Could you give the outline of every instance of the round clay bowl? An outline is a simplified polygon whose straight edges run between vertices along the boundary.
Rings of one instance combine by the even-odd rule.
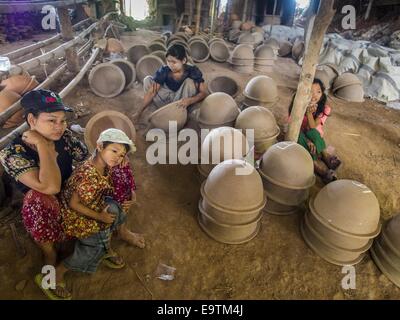
[[[156,56],[152,55],[146,55],[139,60],[136,65],[136,69],[137,75],[138,80],[143,83],[144,78],[149,75],[154,75],[158,69],[164,65],[164,64],[163,60]]]
[[[304,42],[305,41],[298,40],[293,44],[292,51],[292,56],[296,61],[300,59],[304,52],[305,47]]]
[[[354,74],[346,72],[342,74],[337,77],[333,84],[333,92],[336,92],[338,89],[352,85],[356,85],[356,84],[360,85],[362,84],[359,78]]]
[[[20,95],[10,90],[6,89],[2,89],[0,92],[0,113],[5,111],[11,106],[18,101],[21,97]],[[23,109],[21,109],[14,114],[4,123],[3,128],[11,128],[17,126],[21,124],[25,121],[24,118],[24,113]]]
[[[93,68],[90,72],[88,77],[90,86],[92,90],[96,95],[107,98],[111,98],[117,96],[124,90],[126,82],[125,75],[121,68],[111,63],[101,63]]]
[[[272,78],[265,75],[258,75],[260,76],[253,77],[247,84],[244,90],[243,94],[246,98],[257,101],[266,103],[270,103],[275,102],[278,98],[278,93],[277,86],[275,82]]]
[[[167,62],[166,61],[166,52],[162,51],[155,51],[150,54],[158,57],[163,61],[163,62],[165,66]]]
[[[244,101],[243,99],[242,103],[246,108],[254,106],[258,106],[269,109],[270,108],[271,108],[277,103],[278,99],[274,101],[268,102],[262,102],[258,100],[254,100],[249,98],[245,96]]]
[[[372,238],[378,236],[380,229],[380,210],[378,200],[372,191],[366,186],[356,181],[350,180],[342,179],[330,183],[321,189],[310,206],[313,210],[314,214],[329,228],[341,234],[364,238]]]
[[[237,83],[233,78],[226,76],[220,76],[213,78],[208,84],[208,89],[210,93],[223,92],[229,95],[234,98],[235,98],[239,91],[239,87]]]
[[[263,208],[263,212],[274,215],[290,215],[298,213],[300,209],[296,206],[290,206],[281,204],[271,199],[267,199],[267,201],[265,207]]]
[[[142,57],[151,53],[149,48],[145,45],[140,45],[135,45],[128,49],[127,54],[128,60],[134,64],[135,65]]]
[[[107,110],[96,114],[87,123],[84,135],[84,139],[86,144],[91,152],[96,148],[97,140],[101,132],[107,129],[111,128],[115,128],[124,131],[131,140],[134,141],[136,140],[136,131],[134,126],[131,120],[125,115],[117,111]]]
[[[212,38],[212,39],[208,41],[208,43],[209,47],[212,43],[216,42],[220,42],[225,43],[224,39],[220,38]]]
[[[207,199],[208,203],[225,210],[246,211],[250,211],[264,206],[265,198],[261,177],[253,167],[245,161],[236,159],[224,161],[217,165],[210,173],[204,186],[203,196]],[[238,174],[244,171],[248,174]]]
[[[11,76],[1,82],[0,85],[5,87],[5,89],[12,91],[17,94],[21,96],[25,93],[32,90],[39,85],[39,83],[36,79],[35,76],[30,76],[29,74],[25,73],[24,74]]]
[[[169,132],[169,121],[177,121],[177,129],[178,131],[183,128],[187,120],[187,112],[186,108],[179,107],[178,102],[173,102],[159,109],[152,113],[149,119],[152,124],[155,128],[159,128],[166,132]]]
[[[335,96],[349,102],[363,102],[364,100],[364,91],[362,85],[358,84],[355,84],[344,87],[343,87],[335,91]]]
[[[162,51],[166,52],[167,50],[166,46],[164,44],[157,42],[156,43],[152,43],[149,45],[149,49],[151,52],[158,51]]]
[[[252,47],[246,44],[240,44],[236,46],[232,52],[232,59],[237,58],[235,59],[246,60],[254,60],[254,55]]]
[[[396,254],[399,258],[400,256],[400,215],[396,215],[387,222],[386,222],[382,232],[387,242],[391,244],[392,248],[395,248]]]
[[[261,221],[262,216],[261,214],[258,220],[248,224],[242,225],[237,225],[233,226],[231,225],[218,223],[215,219],[211,218],[200,206],[199,208],[198,221],[203,231],[209,236],[213,239],[219,242],[227,244],[240,244],[245,243],[253,239],[257,235],[259,231],[261,226]]]
[[[280,48],[280,44],[278,40],[276,38],[272,37],[271,37],[265,41],[264,44],[265,45],[277,50]]]
[[[136,71],[134,65],[130,62],[124,59],[116,59],[111,61],[111,63],[119,67],[123,72],[125,76],[125,88],[129,87],[130,86],[135,82],[136,78]]]
[[[211,58],[216,61],[219,62],[226,62],[229,58],[230,54],[229,49],[225,43],[221,41],[215,41],[210,44],[210,45],[209,49]]]
[[[189,48],[191,53],[191,56],[194,62],[198,62],[199,63],[204,62],[209,59],[210,54],[210,50],[208,46],[204,41],[196,40],[194,41],[193,41],[189,44]]]
[[[198,115],[198,122],[205,125],[218,125],[229,122],[234,122],[238,115],[239,111],[237,105],[235,101],[232,97],[225,93],[221,92],[217,92],[207,96],[201,104]]]
[[[392,264],[382,248],[380,246],[379,242],[375,241],[373,246],[372,246],[370,251],[371,253],[372,258],[382,273],[392,282],[398,287],[400,288],[400,272],[397,266],[392,265]]]
[[[284,57],[289,55],[292,51],[292,46],[291,42],[287,41],[280,41],[280,46],[278,52],[279,56]]]
[[[189,44],[195,41],[200,41],[205,42],[207,43],[205,39],[203,38],[205,37],[199,36],[193,36],[193,37],[189,39],[188,44]]]
[[[307,150],[295,142],[284,141],[271,146],[263,156],[260,165],[260,170],[268,181],[274,185],[293,190],[301,190],[306,189],[314,185],[315,181],[313,161]]]
[[[276,58],[273,48],[268,45],[264,44],[257,47],[254,53],[255,59],[266,59],[275,60]]]
[[[240,44],[245,44],[254,45],[255,41],[255,40],[254,36],[250,33],[245,32],[240,35],[237,42]]]
[[[257,32],[252,32],[251,35],[252,35],[254,39],[254,43],[257,44],[262,43],[264,41],[264,37],[263,33]]]
[[[378,241],[381,248],[387,257],[389,262],[394,266],[400,271],[400,256],[398,253],[398,248],[395,247],[389,242],[384,233],[382,233],[378,239],[377,237],[377,241]]]
[[[256,140],[254,142],[255,152],[259,154],[263,154],[273,145],[277,143],[277,138],[276,138],[279,134],[278,132],[277,135],[273,137],[264,139]]]
[[[110,38],[108,40],[107,38],[107,43],[105,51],[108,53],[122,53],[124,52],[124,48],[122,44],[118,39]]]

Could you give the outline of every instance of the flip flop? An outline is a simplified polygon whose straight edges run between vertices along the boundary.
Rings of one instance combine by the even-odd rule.
[[[34,281],[35,283],[50,300],[70,300],[72,299],[72,295],[70,294],[66,297],[62,297],[56,294],[54,290],[50,289],[44,289],[42,286],[42,282],[44,275],[40,273],[35,276]],[[67,287],[66,286],[65,282],[60,282],[55,286],[65,289]]]
[[[120,269],[124,267],[125,266],[125,262],[123,260],[121,264],[118,264],[109,258],[114,258],[119,257],[117,253],[115,252],[110,252],[108,253],[107,253],[103,256],[102,261],[107,267],[114,269]]]

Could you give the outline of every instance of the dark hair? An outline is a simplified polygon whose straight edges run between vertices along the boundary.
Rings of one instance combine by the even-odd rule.
[[[105,141],[104,140],[103,145],[104,150],[108,145],[113,144],[116,142],[106,141]],[[128,153],[130,149],[129,145],[127,144],[120,143],[125,147],[126,154],[127,153]]]
[[[320,79],[314,77],[313,84],[317,84],[320,86],[322,93],[322,95],[320,99],[317,103],[317,109],[313,115],[316,119],[320,114],[324,112],[327,99],[327,97],[325,93],[325,87],[323,83]],[[293,107],[295,96],[294,94],[292,100],[290,107],[289,108],[289,114],[290,116]]]
[[[166,57],[171,56],[179,60],[183,61],[183,59],[187,58],[186,53],[185,47],[179,44],[175,44],[170,47],[169,48],[166,53]]]

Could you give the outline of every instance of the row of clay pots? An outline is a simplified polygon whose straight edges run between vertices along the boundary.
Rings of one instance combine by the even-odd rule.
[[[4,80],[0,84],[0,112],[4,112],[11,106],[15,103],[27,92],[32,90],[40,84],[35,78],[35,76],[31,76],[27,73],[19,75],[14,75]],[[22,109],[15,113],[7,120],[3,126],[3,128],[10,128],[18,126],[24,122],[24,113]]]
[[[133,64],[127,60],[123,59],[116,59],[109,62],[98,64],[90,71],[88,79],[89,79],[89,84],[93,92],[97,95],[102,97],[109,98],[117,96],[125,89],[132,85],[138,75]]]
[[[243,160],[234,159],[225,161],[219,164],[212,169],[206,181],[202,183],[201,192],[201,198],[199,202],[199,210],[198,221],[204,232],[217,241],[228,244],[239,244],[247,242],[254,238],[258,233],[261,227],[262,209],[265,206],[266,200],[263,190],[261,178],[255,169],[249,164]],[[237,174],[238,170],[246,171],[246,174]]]
[[[362,259],[365,253],[371,246],[374,238],[379,234],[380,228],[379,220],[380,216],[379,204],[377,198],[369,188],[359,182],[350,180],[338,180],[330,183],[320,190],[316,197],[309,202],[309,210],[304,216],[301,226],[301,231],[304,239],[311,249],[324,259],[331,263],[338,265],[353,265],[359,263]]]
[[[255,152],[259,154],[264,154],[268,149],[270,147],[277,142],[277,137],[280,133],[280,129],[277,124],[274,116],[271,111],[263,107],[258,106],[254,106],[246,109],[242,111],[236,119],[235,128],[240,129],[243,131],[251,146],[254,142]],[[254,130],[252,137],[245,131],[249,129]]]
[[[297,143],[293,142],[284,141],[275,144],[268,148],[262,157],[259,168],[259,172],[263,180],[264,188],[268,198],[267,204],[264,210],[268,213],[279,215],[287,215],[295,213],[308,197],[310,188],[314,185],[315,181],[313,162],[309,153]]]
[[[386,222],[379,237],[375,239],[374,243],[371,249],[371,254],[374,261],[378,267],[396,286],[400,287],[400,215],[397,215]]]
[[[364,102],[364,92],[363,88],[362,83],[359,78],[355,75],[351,73],[344,73],[337,77],[333,84],[333,88],[332,89],[335,96],[349,102]]]
[[[212,169],[219,163],[231,159],[243,159],[249,151],[249,147],[248,142],[244,134],[240,131],[231,127],[219,127],[211,130],[206,136],[201,146],[200,163],[197,167],[202,178],[207,178]]]
[[[265,75],[258,75],[260,76],[253,77],[247,84],[243,92],[244,97],[245,97],[242,103],[245,108],[252,106],[272,107],[278,99],[278,93],[277,86],[275,82],[272,78]]]

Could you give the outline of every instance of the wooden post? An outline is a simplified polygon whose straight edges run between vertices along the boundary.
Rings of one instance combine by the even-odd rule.
[[[210,34],[213,35],[214,31],[215,17],[216,9],[215,11],[216,7],[215,9],[216,4],[216,0],[211,0],[211,21]]]
[[[269,35],[270,33],[270,38],[272,35],[272,28],[274,20],[274,18],[276,11],[277,4],[277,0],[274,0],[273,14],[272,17],[270,29]]]
[[[68,13],[68,9],[65,7],[60,7],[57,9],[59,20],[60,20],[61,30],[62,37],[64,41],[69,41],[74,38],[74,34],[70,18]],[[66,56],[67,66],[68,70],[74,73],[79,72],[79,60],[76,49],[73,45],[71,48],[66,49],[66,53],[65,58]]]
[[[202,0],[197,0],[197,12],[196,21],[195,34],[198,34],[200,30],[200,22],[201,14]]]
[[[369,1],[366,13],[364,20],[367,20],[369,17],[372,6],[374,0],[369,0]]]
[[[189,0],[189,11],[188,22],[189,28],[192,24],[193,8],[193,1],[195,0]]]
[[[301,126],[307,106],[310,100],[311,87],[315,74],[316,67],[319,59],[320,50],[322,45],[325,33],[335,13],[333,6],[334,0],[325,0],[321,2],[320,7],[316,17],[307,52],[307,55],[305,55],[299,82],[290,117],[291,119],[285,139],[288,141],[293,141],[297,142]]]
[[[122,15],[125,15],[125,13],[124,0],[119,0],[120,7],[120,11]]]
[[[247,18],[247,8],[248,0],[243,0],[245,1],[244,3],[244,7],[242,17],[242,21],[243,23],[246,22]]]

